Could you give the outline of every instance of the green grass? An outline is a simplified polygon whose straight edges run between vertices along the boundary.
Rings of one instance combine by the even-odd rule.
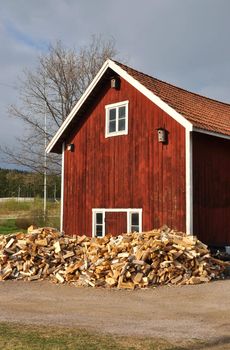
[[[34,210],[35,209],[39,210],[43,210],[43,199],[41,198],[35,198],[35,200],[33,201],[27,202],[25,201],[19,202],[15,199],[12,199],[8,201],[2,202],[0,202],[0,215],[7,215],[16,213],[21,212],[29,212]],[[60,204],[61,203],[57,202],[51,201],[47,201],[47,210],[55,214],[58,210],[59,212]]]
[[[0,220],[0,235],[5,235],[17,232],[27,232],[27,229],[31,224],[35,224],[40,227],[47,226],[53,227],[59,229],[60,223],[60,217],[48,217],[45,223],[44,224],[43,218],[36,220],[35,221],[31,218],[26,219],[26,221],[22,218],[24,225],[20,225],[21,220],[9,219]]]
[[[33,202],[18,202],[17,200],[13,199],[3,202],[0,202],[0,214],[6,214],[19,211],[26,211],[30,210],[31,207]]]
[[[129,337],[121,337],[88,332],[83,330],[59,328],[55,327],[46,327],[28,326],[4,323],[0,323],[0,349],[9,350],[13,349],[18,350],[47,350],[45,349],[54,350],[134,350],[169,350],[184,349],[181,347],[177,347],[165,341],[156,341],[152,339]]]
[[[47,226],[51,226],[59,229],[60,221],[60,203],[57,202],[47,201],[47,216],[44,222],[43,205],[43,201],[41,198],[37,198],[31,202],[18,202],[13,199],[4,203],[0,202],[0,234],[6,234],[13,233],[19,231],[24,232],[30,225],[34,225],[40,227]]]
[[[8,234],[20,231],[24,232],[25,231],[21,229],[19,230],[20,229],[16,226],[15,222],[15,219],[8,219],[6,220],[0,220],[0,234]]]

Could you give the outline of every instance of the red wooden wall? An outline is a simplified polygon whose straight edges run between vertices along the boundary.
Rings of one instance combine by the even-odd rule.
[[[74,152],[65,151],[64,200],[64,231],[68,234],[83,234],[92,235],[92,208],[143,208],[143,230],[149,230],[165,224],[173,228],[185,230],[185,135],[184,128],[125,81],[122,78],[120,90],[111,89],[107,80],[94,104],[82,120],[81,125],[66,142],[75,144]],[[129,99],[128,135],[105,138],[105,105]],[[165,127],[168,131],[168,145],[163,145],[157,141],[157,127]]]
[[[200,239],[208,244],[216,246],[229,245],[230,243],[230,141],[220,138],[198,133],[194,133],[193,138],[193,175],[194,227],[194,233],[196,233]]]

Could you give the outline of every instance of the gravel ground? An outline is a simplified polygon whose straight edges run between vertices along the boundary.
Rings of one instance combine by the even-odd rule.
[[[15,322],[24,324],[49,325],[84,328],[90,331],[96,331],[124,335],[148,336],[162,338],[170,340],[185,340],[198,339],[223,344],[223,349],[230,349],[230,279],[192,286],[167,286],[150,289],[133,291],[86,288],[81,288],[70,285],[56,285],[46,281],[38,282],[6,281],[0,283],[0,321]]]

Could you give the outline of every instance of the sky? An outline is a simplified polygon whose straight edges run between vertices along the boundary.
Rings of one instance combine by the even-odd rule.
[[[0,0],[0,146],[18,147],[17,137],[23,137],[24,127],[23,123],[9,116],[8,109],[10,105],[19,103],[19,95],[17,89],[18,83],[24,69],[36,70],[37,60],[39,55],[47,52],[48,45],[60,40],[69,48],[77,49],[89,43],[93,35],[101,35],[106,40],[114,39],[120,60],[135,68],[160,79],[189,90],[216,99],[230,103],[230,47],[229,43],[230,29],[229,15],[230,11],[230,0],[224,0],[95,0]],[[0,151],[0,167],[10,167],[2,162],[2,155]]]

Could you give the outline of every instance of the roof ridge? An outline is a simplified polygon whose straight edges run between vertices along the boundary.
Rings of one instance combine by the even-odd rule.
[[[205,99],[221,104],[225,105],[230,107],[230,103],[225,102],[217,100],[218,99],[211,98],[200,94],[180,87],[173,84],[157,78],[143,72],[133,68],[127,65],[115,60],[111,60],[115,63],[122,67],[123,66],[127,68],[137,72],[138,73],[148,77],[152,79],[154,79],[164,84],[172,86],[174,88],[176,88],[185,92],[188,93],[192,94]]]

